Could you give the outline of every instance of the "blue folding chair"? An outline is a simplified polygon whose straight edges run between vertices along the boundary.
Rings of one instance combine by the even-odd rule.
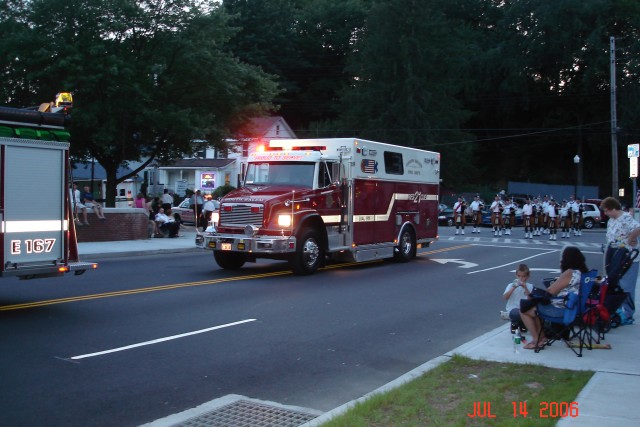
[[[537,313],[542,325],[537,341],[539,342],[542,335],[542,331],[545,329],[548,341],[545,345],[550,345],[554,342],[560,339],[565,342],[570,349],[579,357],[582,357],[582,351],[584,347],[591,349],[591,341],[588,335],[590,331],[587,330],[588,327],[583,320],[583,315],[587,309],[587,301],[591,292],[592,287],[596,284],[597,270],[594,269],[582,274],[578,293],[569,293],[565,300],[565,307],[559,316],[548,315],[538,310]],[[539,352],[543,347],[536,346],[535,353]],[[576,338],[578,350],[574,347]]]

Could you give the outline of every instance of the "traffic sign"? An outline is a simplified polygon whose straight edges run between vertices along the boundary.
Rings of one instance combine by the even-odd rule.
[[[640,144],[629,144],[628,147],[628,158],[636,158],[640,156]]]

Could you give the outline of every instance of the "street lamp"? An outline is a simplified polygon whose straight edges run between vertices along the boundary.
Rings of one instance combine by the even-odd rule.
[[[576,166],[576,177],[574,193],[575,199],[577,202],[578,198],[578,193],[577,195],[578,189],[579,172],[579,168],[580,160],[581,160],[580,156],[576,154],[573,159],[573,161]]]

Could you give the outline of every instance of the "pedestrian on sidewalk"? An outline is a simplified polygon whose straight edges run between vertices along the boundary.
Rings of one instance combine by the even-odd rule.
[[[91,191],[89,186],[84,186],[84,191],[81,195],[81,200],[85,207],[93,209],[97,217],[103,221],[107,219],[104,214],[102,205],[96,201],[95,202],[93,194]]]
[[[165,188],[163,191],[163,194],[161,198],[162,204],[162,208],[166,211],[164,212],[170,213],[173,203],[173,197],[170,193],[169,195],[169,190]]]
[[[73,207],[74,220],[77,225],[89,225],[87,217],[87,210],[85,206],[81,201],[81,195],[80,191],[77,187],[77,183],[73,183],[73,188],[70,190]],[[81,211],[83,216],[83,222],[81,222],[78,216],[79,211]]]
[[[169,233],[169,238],[179,237],[178,235],[180,224],[172,217],[167,216],[163,208],[160,208],[158,212],[155,217],[155,221],[159,224],[159,229],[164,231],[166,229]]]
[[[631,250],[638,247],[638,241],[640,234],[640,224],[628,213],[623,211],[620,202],[616,199],[612,197],[607,197],[601,203],[600,207],[609,219],[607,223],[606,239],[607,251],[617,248],[626,247]],[[632,265],[622,277],[619,281],[619,285],[624,291],[629,293],[629,297],[625,301],[622,306],[623,311],[626,319],[625,324],[632,323],[635,310],[635,298],[636,282],[638,277],[640,257],[636,257]]]

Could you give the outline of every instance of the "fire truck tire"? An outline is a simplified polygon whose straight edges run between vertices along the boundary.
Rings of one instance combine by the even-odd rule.
[[[224,269],[235,270],[240,269],[244,265],[246,261],[246,257],[244,254],[238,253],[218,251],[214,251],[213,254],[215,260],[220,267]]]
[[[320,243],[318,234],[314,229],[307,228],[302,231],[297,239],[297,248],[296,253],[292,256],[291,263],[294,273],[300,275],[309,275],[316,272],[324,256],[324,251]]]
[[[414,235],[412,231],[407,227],[402,231],[400,238],[398,247],[395,248],[394,255],[394,260],[401,262],[408,262],[416,256],[416,243]]]

